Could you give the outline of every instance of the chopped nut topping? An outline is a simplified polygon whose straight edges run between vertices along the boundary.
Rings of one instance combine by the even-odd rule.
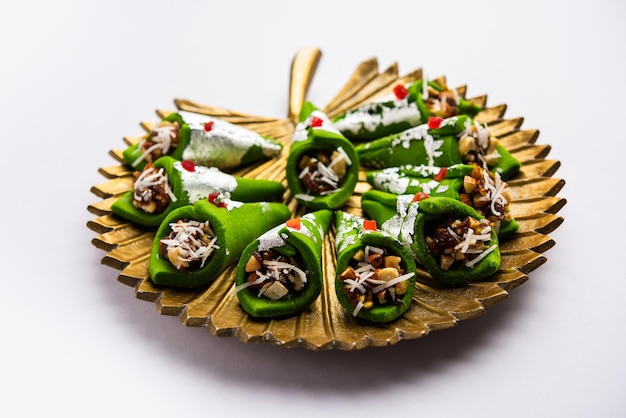
[[[284,297],[302,290],[305,286],[307,281],[306,273],[299,266],[299,262],[293,258],[288,258],[272,250],[255,252],[246,263],[245,270],[248,275],[246,284],[237,289],[248,288],[258,290],[258,296],[268,298],[272,300],[278,300]]]
[[[246,264],[245,269],[247,273],[253,272],[261,268],[261,264],[258,259],[254,256],[251,256]]]
[[[463,163],[481,166],[491,166],[497,163],[499,156],[497,150],[498,142],[496,138],[490,135],[489,128],[482,126],[475,122],[464,131],[463,131],[458,139],[458,149],[462,159]]]
[[[166,155],[170,155],[177,146],[179,141],[180,129],[178,122],[161,121],[158,125],[141,140],[138,148],[142,155],[134,161],[132,165],[138,165],[141,161],[154,162],[159,158]]]
[[[461,201],[475,208],[482,215],[494,223],[504,219],[510,220],[511,216],[509,212],[510,195],[507,183],[501,180],[499,174],[491,172],[476,165],[470,176],[465,176],[463,183],[464,191],[461,195]]]
[[[307,154],[303,155],[299,162],[298,166],[302,170],[299,176],[304,186],[308,192],[314,195],[321,195],[329,193],[341,188],[349,163],[343,153],[337,151],[323,150],[319,150],[312,154]]]
[[[487,244],[491,240],[492,224],[488,219],[478,220],[470,216],[463,219],[446,219],[430,227],[426,234],[425,240],[428,249],[431,254],[439,260],[441,270],[447,270],[452,267],[456,262],[466,264],[479,256],[483,251],[488,250]]]
[[[428,89],[428,98],[426,98],[425,102],[429,110],[434,116],[438,116],[444,118],[448,118],[459,114],[457,99],[456,94],[452,91],[445,89],[442,91],[438,91],[429,86]]]
[[[171,232],[168,236],[160,240],[160,248],[161,254],[165,257],[175,266],[177,270],[186,272],[194,269],[203,267],[208,259],[219,247],[215,244],[217,240],[210,226],[208,221],[204,222],[183,219],[170,224]]]
[[[134,206],[148,213],[162,213],[172,201],[177,201],[169,184],[167,175],[163,169],[157,169],[149,162],[142,172],[135,172],[135,177],[133,198],[132,202]]]
[[[344,283],[343,290],[348,299],[349,303],[356,307],[352,314],[356,316],[361,309],[371,309],[376,306],[391,303],[397,304],[401,303],[401,298],[408,290],[408,279],[412,277],[414,273],[405,274],[400,265],[402,261],[401,257],[387,253],[387,251],[376,247],[367,246],[363,249],[360,249],[352,258],[350,265],[338,276]]]

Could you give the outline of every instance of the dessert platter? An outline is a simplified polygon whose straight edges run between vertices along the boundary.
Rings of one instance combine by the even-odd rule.
[[[94,217],[86,225],[96,234],[91,243],[105,253],[102,263],[118,271],[117,280],[133,288],[137,299],[154,303],[159,314],[177,316],[185,326],[206,327],[212,335],[291,348],[355,350],[373,346],[387,346],[428,335],[484,313],[489,306],[507,299],[509,292],[529,279],[528,275],[546,261],[544,253],[556,244],[549,234],[564,222],[558,213],[567,201],[557,195],[566,182],[554,176],[561,162],[547,158],[551,146],[537,143],[539,131],[522,127],[523,117],[505,117],[506,104],[488,105],[487,96],[467,97],[467,86],[448,88],[445,76],[424,80],[421,68],[401,75],[395,63],[380,72],[376,57],[360,63],[334,98],[325,107],[308,102],[306,96],[322,54],[319,48],[306,48],[297,52],[292,63],[287,117],[279,118],[251,115],[176,98],[173,108],[157,110],[156,121],[140,123],[144,131],[124,138],[120,146],[109,153],[114,162],[98,170],[105,179],[90,190],[99,199],[87,208]]]

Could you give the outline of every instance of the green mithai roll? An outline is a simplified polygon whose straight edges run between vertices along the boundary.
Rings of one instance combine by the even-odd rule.
[[[408,308],[412,302],[416,278],[416,266],[412,254],[395,238],[377,228],[375,221],[357,217],[339,210],[335,214],[337,265],[336,269],[335,290],[340,303],[352,316],[380,323],[389,322],[401,316]]]
[[[334,128],[325,114],[316,108],[311,103],[306,102],[301,109],[300,118],[294,134],[286,165],[286,176],[289,188],[297,201],[306,207],[313,210],[330,209],[336,209],[342,206],[352,194],[358,180],[359,160],[352,143]]]
[[[367,181],[374,189],[398,195],[414,195],[420,192],[423,196],[441,196],[454,198],[476,209],[478,213],[493,222],[500,238],[510,235],[518,230],[518,225],[510,212],[510,205],[511,199],[507,183],[503,181],[498,173],[493,173],[478,166],[458,164],[448,167],[420,166],[403,166],[371,171],[367,173]],[[391,196],[381,200],[379,193],[379,201],[385,201],[395,207],[396,203]]]
[[[242,254],[236,270],[236,293],[242,309],[251,316],[257,318],[272,318],[288,316],[304,311],[319,297],[323,283],[323,276],[321,264],[323,242],[332,217],[332,210],[321,210],[306,214],[300,218],[291,219],[269,231],[247,245]]]
[[[290,209],[284,204],[267,202],[245,203],[219,197],[211,202],[207,200],[199,200],[195,204],[177,208],[168,214],[158,229],[151,250],[149,264],[150,279],[156,284],[180,288],[195,288],[209,284],[227,267],[238,259],[244,248],[253,240],[265,232],[288,219],[291,215]]]
[[[448,167],[458,164],[479,165],[499,174],[503,180],[507,180],[513,177],[520,169],[521,163],[506,150],[489,132],[489,127],[481,125],[465,114],[445,119],[432,117],[426,123],[407,130],[356,146],[356,150],[361,164],[366,167],[379,169],[409,165],[420,165]]]
[[[475,166],[463,164],[456,164],[449,167],[443,167],[423,165],[408,165],[368,171],[366,175],[366,180],[373,188],[398,195],[422,192],[433,195],[441,195],[453,197],[458,196],[458,191],[463,189],[463,177],[471,175]]]
[[[162,156],[169,155],[177,160],[187,160],[203,166],[214,167],[224,170],[232,170],[243,167],[255,162],[262,161],[279,156],[282,150],[282,144],[241,126],[233,124],[221,119],[201,114],[184,111],[178,111],[167,116],[136,144],[130,146],[123,153],[123,157],[126,163],[138,170],[143,169],[146,164],[155,161]]]
[[[491,222],[483,217],[471,207],[455,199],[444,197],[428,197],[422,200],[413,200],[398,198],[396,212],[392,214],[388,206],[363,194],[362,208],[365,213],[380,224],[380,228],[399,240],[406,247],[410,249],[413,255],[424,268],[435,280],[445,285],[457,286],[486,279],[498,271],[501,261],[497,233]]]
[[[137,176],[132,190],[124,194],[110,206],[114,213],[140,225],[149,226],[159,226],[167,214],[177,208],[191,204],[219,193],[227,194],[232,200],[244,202],[272,201],[282,198],[286,189],[282,183],[276,181],[238,177],[225,173],[214,167],[206,167],[197,165],[190,161],[178,161],[168,156],[160,158],[153,163],[149,163]]]
[[[455,90],[451,90],[433,81],[425,83],[423,79],[407,84],[398,84],[394,86],[393,93],[345,112],[333,119],[333,124],[342,134],[352,141],[369,141],[406,130],[424,123],[432,116],[447,118],[461,114],[468,115],[474,117],[482,108],[460,97]]]

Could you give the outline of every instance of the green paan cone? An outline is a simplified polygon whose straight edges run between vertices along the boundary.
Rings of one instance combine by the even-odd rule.
[[[205,199],[213,193],[224,193],[229,195],[232,200],[244,202],[273,201],[281,198],[286,189],[280,182],[261,179],[253,179],[233,176],[213,167],[198,166],[189,161],[178,161],[166,155],[144,168],[134,185],[134,189],[124,194],[110,207],[114,213],[140,225],[149,226],[158,226],[169,212],[177,208],[194,203],[199,200]],[[135,206],[134,201],[140,206]]]
[[[256,203],[244,203],[218,198],[213,203],[206,200],[201,200],[192,205],[181,207],[169,213],[157,231],[151,250],[149,266],[150,278],[156,284],[184,288],[193,288],[209,284],[228,266],[238,259],[243,249],[253,240],[265,232],[288,219],[292,213],[285,204],[264,202]],[[173,262],[182,267],[177,267]]]
[[[351,142],[349,141],[333,127],[325,114],[308,102],[303,105],[300,115],[300,122],[296,128],[286,164],[286,175],[289,187],[293,195],[302,205],[313,210],[330,209],[336,209],[342,206],[352,194],[358,180],[359,164],[358,157]]]
[[[497,271],[500,265],[500,256],[498,239],[496,231],[489,222],[471,207],[455,199],[444,197],[432,197],[416,202],[399,198],[396,213],[390,217],[389,206],[375,197],[377,192],[363,197],[362,206],[366,214],[381,223],[381,229],[398,238],[405,246],[411,250],[414,256],[435,280],[447,285],[459,285],[486,279]]]
[[[432,116],[447,118],[461,114],[475,116],[482,108],[460,97],[453,91],[432,81],[427,83],[428,88],[424,89],[424,80],[421,79],[407,85],[399,84],[394,87],[392,94],[352,109],[334,118],[333,122],[336,128],[351,141],[369,141],[380,138],[406,130],[424,123]]]
[[[511,199],[509,193],[507,183],[501,180],[499,174],[494,174],[477,166],[459,164],[448,167],[418,166],[402,166],[367,172],[367,182],[378,190],[399,195],[413,195],[420,193],[434,197],[439,196],[454,198],[473,207],[483,216],[495,223],[500,239],[517,231],[519,225],[510,214],[509,204]]]
[[[261,135],[256,132],[218,118],[192,112],[180,111],[171,114],[166,117],[147,135],[137,144],[132,145],[123,152],[124,161],[138,170],[142,170],[146,163],[151,162],[164,155],[169,155],[177,160],[188,160],[207,167],[214,167],[224,170],[232,170],[246,166],[252,163],[279,156],[283,147],[279,142]]]
[[[388,234],[376,228],[375,222],[351,215],[345,212],[337,211],[335,215],[337,262],[335,284],[336,293],[339,301],[346,311],[356,317],[380,323],[390,322],[403,314],[411,304],[415,286],[416,274],[416,266],[412,255],[402,244]]]
[[[458,164],[470,164],[487,165],[489,170],[499,174],[505,180],[509,179],[517,173],[521,165],[496,139],[490,136],[488,128],[479,124],[466,115],[460,115],[446,119],[431,118],[428,123],[420,125],[410,129],[369,142],[358,145],[356,149],[361,164],[366,167],[379,169],[411,165],[415,166],[420,165],[448,167]]]
[[[250,243],[244,250],[237,266],[236,276],[237,296],[243,310],[253,317],[260,318],[272,318],[292,315],[307,309],[318,297],[322,289],[323,277],[321,265],[323,243],[332,215],[331,210],[320,210],[288,221],[269,231]]]

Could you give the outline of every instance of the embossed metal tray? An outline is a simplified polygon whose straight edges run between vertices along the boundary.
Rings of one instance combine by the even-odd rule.
[[[262,342],[285,347],[301,347],[313,350],[341,349],[354,350],[370,346],[388,346],[403,340],[416,339],[482,314],[490,306],[507,298],[510,290],[528,281],[528,274],[546,262],[545,252],[556,244],[549,234],[562,224],[563,218],[557,214],[567,201],[557,195],[566,182],[553,176],[560,166],[560,161],[547,159],[551,145],[536,143],[540,132],[535,129],[522,129],[523,117],[505,118],[506,104],[487,105],[487,96],[466,97],[466,86],[456,87],[460,95],[484,107],[477,117],[522,164],[521,172],[509,183],[512,200],[511,211],[520,225],[519,231],[513,238],[501,243],[502,262],[500,270],[487,280],[456,288],[439,287],[430,280],[427,272],[420,271],[412,305],[402,317],[388,324],[378,325],[358,320],[345,313],[334,294],[335,259],[333,234],[326,238],[322,262],[325,276],[324,288],[321,295],[309,310],[291,318],[278,320],[253,320],[242,311],[233,292],[234,265],[225,271],[209,287],[193,290],[181,290],[156,286],[149,280],[148,269],[149,253],[155,230],[132,224],[112,214],[110,207],[118,196],[133,187],[132,170],[123,163],[120,149],[109,152],[116,163],[99,169],[105,180],[90,190],[100,199],[87,208],[95,217],[86,224],[97,235],[91,243],[107,253],[101,262],[119,271],[118,281],[133,288],[138,299],[155,303],[159,314],[179,316],[185,326],[206,327],[213,335],[235,337],[243,342]],[[297,52],[292,62],[288,116],[284,119],[255,116],[178,99],[174,101],[176,109],[156,110],[159,118],[175,110],[186,110],[220,117],[281,141],[285,146],[281,157],[232,173],[239,176],[263,178],[285,182],[285,162],[296,120],[321,56],[318,48],[307,48]],[[395,63],[380,73],[376,57],[359,64],[344,86],[323,109],[331,117],[380,95],[387,94],[396,83],[421,79],[421,68],[401,76]],[[360,195],[369,188],[362,170],[359,184],[344,210],[361,215]],[[284,201],[298,215],[300,210],[295,200],[287,193]],[[141,139],[141,134],[124,138],[124,147]],[[151,122],[141,123],[146,132],[151,128]],[[438,81],[446,82],[443,76]]]

